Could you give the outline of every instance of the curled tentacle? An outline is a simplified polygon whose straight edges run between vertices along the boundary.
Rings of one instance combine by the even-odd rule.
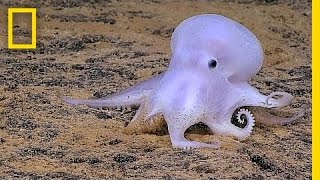
[[[254,121],[254,117],[250,110],[249,110],[246,108],[238,108],[234,113],[232,117],[231,123],[239,128],[245,129],[244,128],[251,124],[251,121]]]
[[[256,106],[270,108],[278,108],[286,106],[290,104],[294,97],[290,94],[285,92],[273,92],[267,96],[260,93],[256,88],[252,87],[248,84],[240,84],[243,86],[241,86],[243,90],[243,96],[244,98],[242,103],[241,106]]]
[[[251,112],[245,107],[236,108],[232,115],[228,116],[224,116],[225,119],[216,123],[216,121],[210,121],[204,122],[210,129],[214,134],[230,136],[234,136],[238,138],[239,140],[243,140],[251,134],[255,121],[255,120]]]
[[[235,127],[238,131],[241,131],[241,136],[238,136],[239,139],[242,140],[244,139],[251,134],[255,121],[255,119],[251,111],[244,107],[242,107],[237,109],[236,109],[231,119],[231,122]]]

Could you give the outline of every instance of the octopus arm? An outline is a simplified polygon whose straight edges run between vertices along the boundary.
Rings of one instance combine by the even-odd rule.
[[[63,99],[67,104],[74,105],[86,105],[92,107],[128,107],[136,105],[140,105],[144,100],[145,98],[149,96],[153,89],[161,79],[163,75],[164,74],[160,74],[160,75],[154,77],[137,84],[136,85],[107,97],[100,98],[96,99],[76,99],[65,97],[63,97]]]
[[[283,117],[276,116],[268,112],[267,109],[259,107],[252,107],[252,112],[257,115],[256,117],[256,121],[260,123],[271,125],[283,125],[288,124],[299,119],[303,117],[306,112],[306,108],[304,106],[298,113],[292,117],[285,118]]]
[[[290,104],[294,97],[290,94],[285,92],[273,92],[269,95],[267,96],[260,93],[256,88],[252,87],[247,83],[243,83],[245,84],[241,84],[241,86],[243,90],[243,94],[244,100],[242,105],[245,106],[256,106],[270,108],[279,108],[284,107]]]
[[[305,107],[302,107],[302,110],[292,117],[287,118],[281,117],[276,116],[268,112],[266,108],[281,108],[287,106],[292,102],[293,98],[294,97],[290,94],[285,92],[273,92],[269,95],[267,96],[260,94],[255,88],[249,87],[251,88],[246,88],[246,91],[244,106],[250,106],[252,107],[252,111],[256,116],[256,121],[261,123],[273,125],[276,124],[287,124],[296,120],[297,120],[305,115],[306,109]]]
[[[136,91],[153,90],[155,86],[156,88],[158,84],[161,79],[163,78],[164,74],[164,73],[158,75],[141,82],[128,88],[121,91],[110,96],[101,98],[102,99],[107,99],[111,97],[114,97],[130,93]]]
[[[147,96],[150,91],[146,90],[144,91],[131,91],[127,93],[117,96],[107,98],[91,99],[75,99],[64,97],[63,96],[63,100],[68,104],[73,105],[86,105],[90,107],[127,107],[137,105],[139,105],[144,97]]]

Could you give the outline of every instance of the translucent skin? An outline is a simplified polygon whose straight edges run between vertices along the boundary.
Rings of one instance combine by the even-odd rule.
[[[253,33],[240,24],[223,16],[212,14],[204,14],[191,17],[185,20],[179,24],[172,35],[171,44],[172,57],[169,67],[167,71],[157,76],[129,88],[123,91],[104,98],[96,99],[83,100],[64,98],[65,102],[72,105],[84,104],[93,107],[126,107],[135,105],[139,105],[139,109],[131,122],[142,121],[147,121],[159,116],[163,116],[167,124],[173,148],[198,148],[202,147],[219,148],[219,143],[206,144],[206,143],[187,140],[184,136],[186,129],[195,124],[201,122],[207,125],[215,134],[235,136],[242,140],[250,134],[254,125],[254,119],[249,119],[248,125],[244,128],[239,128],[231,123],[231,118],[233,113],[237,108],[245,106],[254,106],[270,108],[277,107],[282,107],[290,104],[293,97],[289,94],[284,92],[277,92],[271,93],[268,97],[262,94],[255,88],[250,85],[248,81],[261,69],[263,62],[263,52],[260,43]],[[301,117],[303,113],[291,118],[276,118],[263,122],[269,124],[277,124],[288,123]],[[211,60],[215,60],[218,64],[213,68],[208,65]],[[275,96],[281,96],[281,98],[272,98]]]

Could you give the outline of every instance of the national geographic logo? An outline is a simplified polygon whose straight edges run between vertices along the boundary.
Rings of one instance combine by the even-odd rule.
[[[35,49],[36,47],[36,8],[8,8],[8,48],[11,49]],[[15,14],[24,15],[22,14],[30,15],[31,13],[31,43],[15,43],[14,40],[14,30],[13,32],[14,26],[14,18]]]

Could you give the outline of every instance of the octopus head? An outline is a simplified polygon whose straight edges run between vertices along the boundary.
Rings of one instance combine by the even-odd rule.
[[[170,68],[174,68],[181,67],[188,68],[188,67],[207,73],[208,76],[221,76],[227,78],[232,82],[248,81],[251,78],[261,69],[263,61],[263,54],[262,49],[258,40],[247,28],[236,22],[223,16],[211,14],[205,14],[203,15],[194,16],[185,20],[177,26],[172,36],[171,43],[172,61],[171,59]],[[215,71],[211,70],[215,67]]]

